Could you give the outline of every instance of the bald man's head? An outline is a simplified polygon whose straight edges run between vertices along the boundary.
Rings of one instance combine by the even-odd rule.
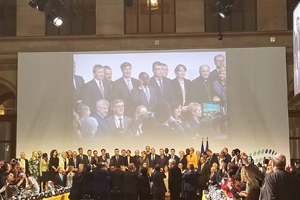
[[[285,169],[286,163],[286,157],[284,155],[280,154],[276,154],[276,155],[272,157],[272,159],[274,166],[278,169]]]

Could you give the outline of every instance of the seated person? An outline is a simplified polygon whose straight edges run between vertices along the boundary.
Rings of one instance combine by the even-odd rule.
[[[63,173],[63,169],[59,168],[58,172],[59,173],[55,175],[54,184],[60,186],[65,187],[66,179],[64,174]]]

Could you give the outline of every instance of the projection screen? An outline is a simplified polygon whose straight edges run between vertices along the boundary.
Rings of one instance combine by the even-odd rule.
[[[281,152],[289,158],[289,148],[285,56],[285,48],[239,48],[235,49],[157,51],[103,52],[76,52],[60,53],[56,52],[40,53],[18,53],[18,112],[17,135],[17,152],[25,151],[28,156],[34,149],[49,153],[52,149],[56,149],[60,152],[68,150],[75,150],[79,147],[83,147],[85,152],[89,149],[100,151],[103,147],[112,154],[115,148],[135,150],[144,150],[146,145],[156,148],[175,148],[177,153],[191,146],[200,151],[202,140],[205,146],[208,137],[209,148],[218,153],[224,147],[231,149],[238,148],[251,154],[255,161],[261,161],[263,157],[267,157],[277,152]],[[141,138],[133,134],[108,132],[109,138],[96,137],[97,131],[97,125],[94,119],[88,120],[87,130],[92,131],[92,137],[84,135],[82,126],[79,132],[74,129],[74,117],[83,123],[81,105],[90,103],[82,97],[88,94],[89,98],[96,92],[82,92],[75,98],[73,72],[84,80],[85,85],[94,80],[93,66],[97,65],[110,66],[112,73],[112,88],[116,87],[116,80],[121,79],[125,72],[121,70],[121,64],[127,62],[131,64],[131,77],[135,79],[135,84],[141,84],[139,78],[140,72],[145,72],[149,75],[150,81],[149,87],[156,87],[150,83],[156,80],[159,85],[158,79],[154,79],[155,71],[153,63],[157,61],[167,64],[169,72],[163,86],[167,89],[167,84],[176,77],[174,70],[178,64],[184,65],[186,69],[185,78],[191,80],[191,95],[198,96],[196,80],[200,74],[199,66],[209,65],[209,77],[216,68],[214,57],[221,54],[224,58],[225,77],[226,81],[225,93],[211,96],[209,102],[205,101],[198,102],[201,108],[199,120],[201,128],[197,133],[186,131],[185,135],[179,134],[164,136],[150,128]],[[112,96],[108,101],[110,105],[106,119],[111,118],[117,120],[114,116],[114,99],[118,98],[122,90],[113,90],[107,93]],[[89,106],[90,113],[84,112],[90,119],[97,112],[96,99]],[[126,111],[129,104],[125,101],[125,114],[135,122],[134,110],[139,104],[134,104],[130,113]],[[217,75],[214,80],[210,80],[210,89],[216,92],[214,82],[221,80],[221,72],[217,70]],[[148,107],[147,117],[152,118],[158,116],[159,110]],[[186,109],[189,109],[188,103],[198,101],[192,98],[181,107],[183,117]],[[167,101],[171,106],[175,97],[173,97]],[[135,90],[142,89],[141,85],[136,85]],[[115,121],[115,126],[120,125],[120,122]],[[84,90],[88,91],[87,86],[83,86]],[[156,105],[160,102],[157,97]],[[120,108],[117,103],[115,109]],[[205,76],[204,70],[201,76]]]

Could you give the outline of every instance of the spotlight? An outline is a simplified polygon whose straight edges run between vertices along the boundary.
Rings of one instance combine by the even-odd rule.
[[[223,10],[219,11],[219,13],[220,17],[225,18],[230,16],[230,10],[227,5]]]
[[[29,4],[31,8],[36,9],[38,9],[38,6],[35,0],[29,0],[31,1],[27,4]]]
[[[48,21],[57,27],[60,27],[63,23],[63,18],[62,18],[58,16],[53,12],[52,12],[48,14],[47,19]]]

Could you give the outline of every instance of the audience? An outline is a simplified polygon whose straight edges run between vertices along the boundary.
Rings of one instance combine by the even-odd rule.
[[[63,151],[59,161],[56,149],[52,150],[50,154],[50,161],[48,161],[47,153],[43,153],[41,158],[37,158],[37,151],[33,151],[33,155],[28,164],[28,169],[30,176],[26,175],[26,169],[22,167],[22,160],[12,159],[10,163],[6,162],[1,163],[0,178],[0,192],[4,198],[17,197],[21,190],[35,194],[48,189],[48,179],[52,180],[56,186],[71,188],[69,199],[74,200],[85,198],[119,200],[153,200],[165,199],[166,196],[170,196],[172,200],[180,199],[193,200],[198,198],[202,199],[202,193],[207,198],[218,200],[223,199],[245,199],[249,200],[268,199],[300,199],[299,170],[293,168],[293,166],[287,165],[285,156],[281,154],[275,154],[272,158],[263,160],[265,170],[259,169],[245,153],[240,153],[240,149],[234,149],[232,153],[233,158],[231,163],[227,148],[223,148],[220,154],[212,153],[211,149],[201,154],[197,150],[197,155],[194,154],[194,148],[187,149],[185,156],[183,151],[179,151],[179,157],[175,155],[175,149],[171,147],[170,154],[167,148],[160,148],[160,155],[155,154],[155,149],[147,146],[146,151],[142,151],[141,156],[138,150],[135,150],[135,156],[131,157],[130,150],[122,150],[120,156],[117,148],[112,159],[105,156],[106,151],[102,148],[103,160],[88,165],[89,157],[81,153],[83,148],[79,148],[79,155],[71,151]],[[35,168],[34,161],[39,163],[38,170],[40,176],[38,180],[32,172]],[[67,163],[69,152],[73,153],[68,167]],[[24,162],[26,168],[25,154],[21,152]],[[50,172],[48,177],[48,168]]]

